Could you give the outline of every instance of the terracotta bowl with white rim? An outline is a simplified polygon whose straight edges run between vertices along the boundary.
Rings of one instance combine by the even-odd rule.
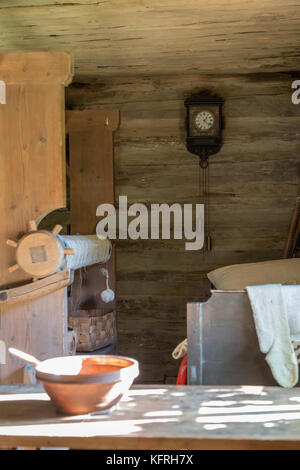
[[[46,392],[59,411],[65,414],[84,414],[92,412],[109,410],[118,403],[124,394],[128,391],[134,380],[139,374],[139,367],[138,362],[134,359],[122,356],[108,355],[78,355],[52,358],[44,361],[39,361],[34,357],[10,347],[9,352],[14,355],[22,359],[35,365],[36,375],[37,379],[41,382]]]

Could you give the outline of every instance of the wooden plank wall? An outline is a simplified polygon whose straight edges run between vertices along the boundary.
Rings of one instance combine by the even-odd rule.
[[[117,129],[119,116],[117,110],[102,110],[70,111],[66,113],[66,130],[69,135],[69,166],[70,188],[70,233],[75,235],[79,233],[83,235],[96,234],[96,227],[97,223],[96,210],[99,204],[106,203],[114,203],[113,132]],[[108,312],[116,308],[116,301],[105,304],[101,299],[100,294],[106,287],[106,279],[100,272],[99,264],[75,272],[70,301],[69,316],[76,316],[76,309],[103,309]],[[113,247],[111,258],[102,266],[109,271],[109,285],[115,292],[115,256]]]
[[[300,46],[299,41],[300,10],[298,0],[200,0],[100,0],[1,0],[0,5],[0,49],[5,51],[24,50],[71,50],[74,54],[76,75],[81,79],[106,75],[126,75],[156,73],[218,73],[221,69],[233,73],[274,72],[294,70],[295,64],[299,63]]]
[[[187,96],[204,88],[217,92],[225,99],[224,113],[225,119],[224,144],[220,153],[211,158],[209,215],[213,247],[210,253],[185,251],[184,242],[179,240],[122,241],[117,243],[117,278],[119,349],[121,353],[135,357],[141,362],[140,382],[173,382],[180,364],[171,358],[172,349],[186,336],[186,302],[203,299],[203,279],[208,270],[229,264],[281,258],[298,185],[300,152],[300,107],[291,103],[291,81],[296,78],[291,74],[270,73],[242,75],[159,75],[100,79],[94,84],[75,83],[67,89],[66,103],[70,109],[97,108],[120,108],[120,128],[115,134],[115,165],[116,197],[127,194],[129,202],[160,203],[199,203],[198,170],[198,159],[185,150],[185,112],[183,101]]]

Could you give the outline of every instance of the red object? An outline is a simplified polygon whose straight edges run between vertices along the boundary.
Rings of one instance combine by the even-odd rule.
[[[187,355],[185,355],[182,360],[180,366],[178,375],[176,385],[186,385],[187,383]]]

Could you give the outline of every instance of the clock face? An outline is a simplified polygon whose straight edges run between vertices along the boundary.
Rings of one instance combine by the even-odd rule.
[[[195,115],[194,120],[195,127],[199,129],[204,131],[208,130],[212,128],[214,124],[214,115],[209,111],[204,110],[199,112]]]
[[[220,132],[220,121],[219,106],[214,104],[207,105],[196,105],[190,108],[189,115],[189,135],[192,137],[209,136],[216,137]]]

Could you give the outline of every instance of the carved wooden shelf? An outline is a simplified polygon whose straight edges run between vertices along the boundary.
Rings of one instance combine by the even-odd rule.
[[[54,274],[40,280],[35,281],[22,286],[5,290],[0,291],[0,305],[12,304],[26,301],[34,299],[48,294],[62,288],[67,286],[71,283],[71,279],[70,270],[67,269]]]

